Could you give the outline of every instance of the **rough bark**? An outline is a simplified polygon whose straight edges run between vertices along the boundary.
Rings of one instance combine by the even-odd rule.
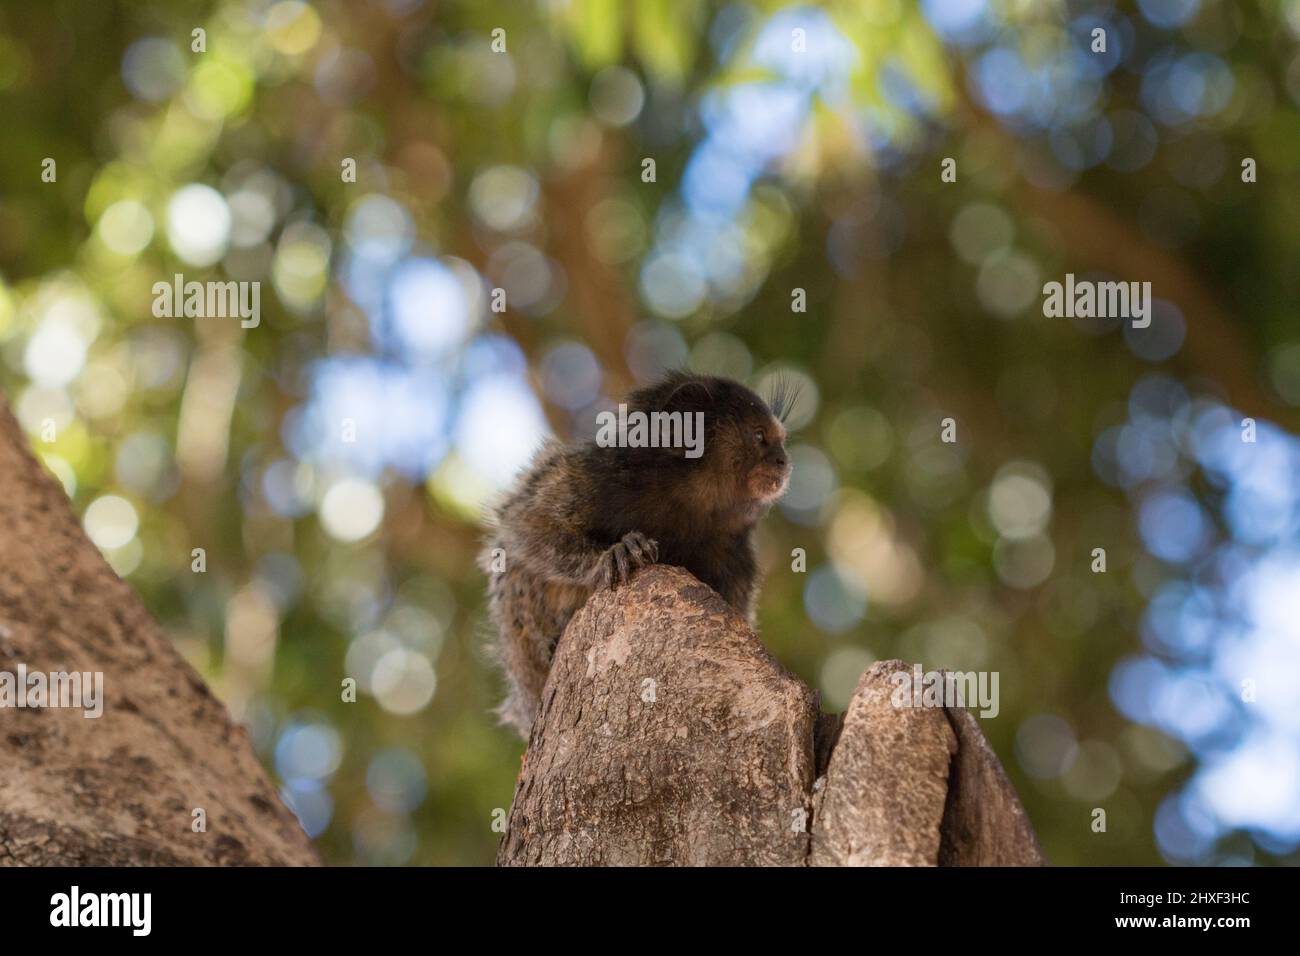
[[[814,694],[779,666],[738,616],[712,591],[682,571],[654,567],[619,592],[598,594],[575,617],[558,646],[498,860],[510,864],[645,865],[676,863],[705,865],[798,864],[808,855],[808,832],[796,822],[807,817],[814,769],[811,745],[817,710]]]
[[[1041,865],[1045,861],[1017,797],[973,717],[963,710],[893,707],[889,677],[903,662],[878,662],[865,672],[843,719],[818,713],[817,695],[780,667],[749,628],[717,595],[680,568],[649,567],[616,591],[599,593],[574,617],[558,647],[498,855],[499,865]]]
[[[245,729],[232,723],[227,712],[85,536],[59,484],[32,457],[20,428],[0,401],[0,670],[14,674],[21,663],[30,672],[103,672],[103,716],[88,719],[76,708],[0,709],[0,865],[304,865],[318,862],[313,846],[258,764]],[[205,810],[207,832],[192,832],[193,810]]]
[[[812,865],[1000,865],[1023,866],[1041,865],[1046,862],[1019,800],[972,713],[960,707],[895,707],[891,700],[895,687],[890,678],[897,671],[913,670],[901,660],[873,663],[859,680],[814,807]]]

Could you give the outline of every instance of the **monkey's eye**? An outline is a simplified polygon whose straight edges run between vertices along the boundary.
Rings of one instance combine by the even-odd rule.
[[[754,436],[757,442],[761,444],[765,442],[765,433],[763,429],[759,428],[754,430]]]

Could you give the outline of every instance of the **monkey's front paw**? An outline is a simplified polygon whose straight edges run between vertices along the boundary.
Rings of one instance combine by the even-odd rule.
[[[629,532],[617,543],[611,547],[602,555],[596,571],[596,584],[598,588],[614,587],[627,581],[637,569],[656,563],[658,556],[658,545],[655,541],[638,532]]]

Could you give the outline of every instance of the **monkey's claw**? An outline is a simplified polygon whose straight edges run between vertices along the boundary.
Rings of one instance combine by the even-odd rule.
[[[626,582],[637,569],[656,563],[658,556],[658,545],[655,541],[638,532],[629,532],[617,543],[609,548],[601,557],[597,572],[597,587],[615,587],[619,584]]]

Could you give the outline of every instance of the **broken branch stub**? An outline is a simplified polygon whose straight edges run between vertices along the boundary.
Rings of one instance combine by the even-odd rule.
[[[813,780],[812,733],[817,710],[813,693],[783,670],[721,598],[684,571],[657,566],[640,573],[630,585],[596,594],[572,620],[557,648],[498,860],[507,865],[800,864],[807,855],[809,794]]]
[[[875,662],[863,673],[849,705],[814,810],[812,865],[932,866],[936,865],[1037,866],[1046,862],[1017,795],[972,714],[962,707],[894,705],[895,674],[911,675],[912,667],[899,660]]]
[[[628,585],[595,594],[571,622],[558,646],[498,854],[499,865],[841,865],[1036,864],[1043,858],[1017,798],[971,715],[937,708],[894,708],[889,701],[889,673],[907,666],[899,662],[877,663],[864,674],[835,742],[836,719],[818,714],[817,695],[780,666],[742,619],[708,588],[682,569],[657,566],[640,571]],[[829,751],[829,763],[814,802],[814,777]]]

